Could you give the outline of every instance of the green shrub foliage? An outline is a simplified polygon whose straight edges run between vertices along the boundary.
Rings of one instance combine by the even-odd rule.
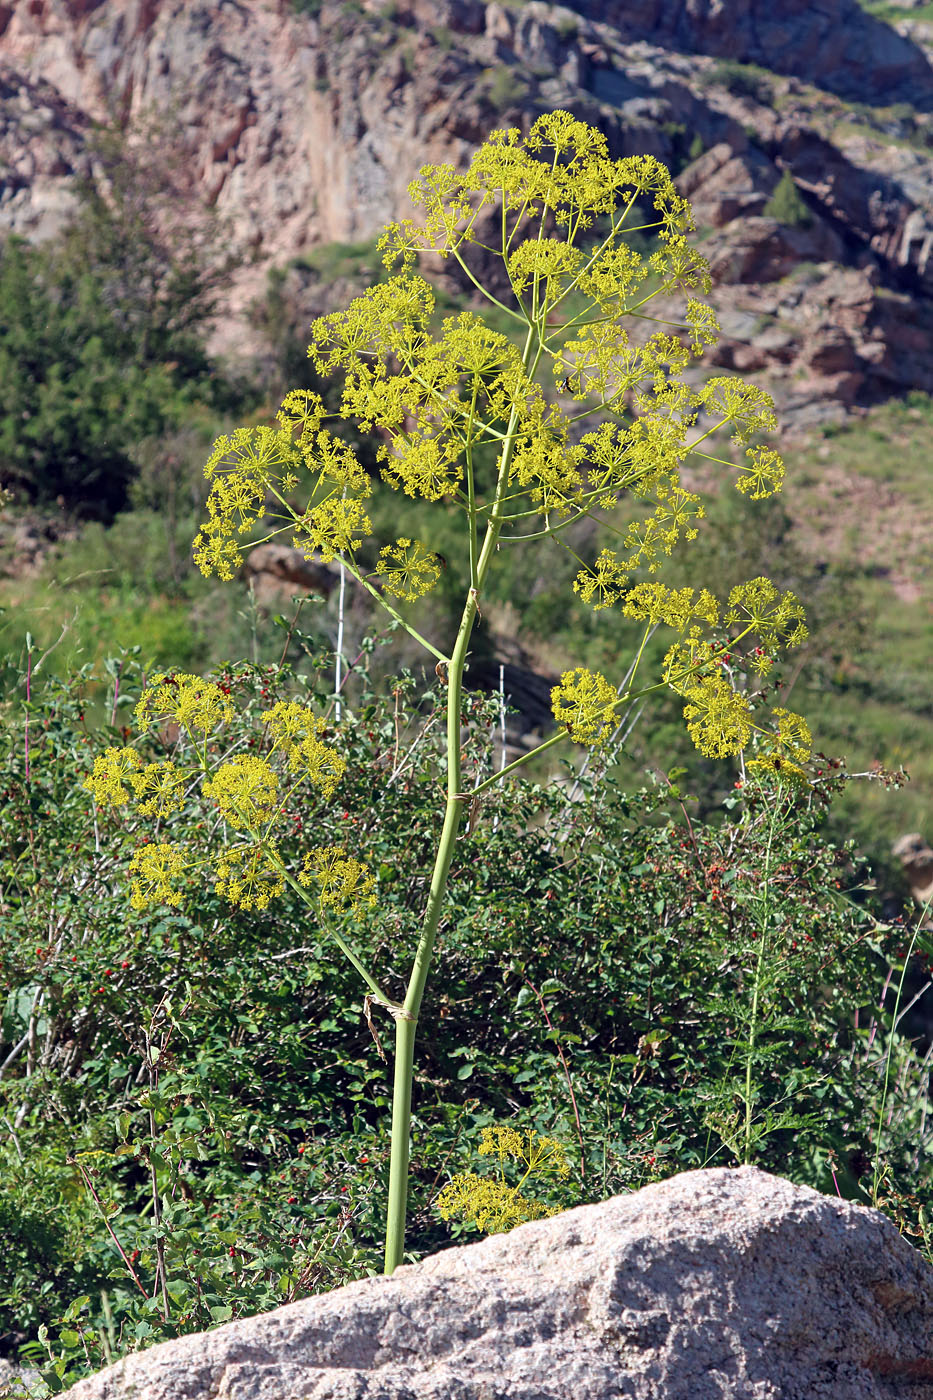
[[[0,380],[5,388],[0,409],[0,483],[32,502],[47,503],[63,497],[66,504],[108,520],[123,503],[135,468],[133,447],[139,440],[166,432],[204,402],[219,410],[241,403],[242,390],[214,372],[203,348],[203,335],[215,312],[217,291],[234,262],[218,249],[219,232],[186,216],[167,228],[165,211],[178,207],[179,174],[161,154],[160,125],[150,120],[134,133],[103,126],[90,139],[101,184],[81,182],[76,216],[61,237],[39,248],[13,236],[0,248]]]
[[[0,1223],[6,1263],[0,1297],[0,1348],[42,1363],[53,1390],[124,1351],[302,1296],[377,1269],[388,1152],[389,1076],[356,977],[288,889],[264,911],[233,910],[206,884],[184,908],[137,912],[127,902],[127,865],[153,823],[120,810],[95,814],[79,784],[101,742],[84,727],[85,674],[49,687],[6,715],[0,878],[3,1003],[0,1085],[0,1164],[6,1189]],[[604,756],[575,787],[516,782],[488,793],[483,818],[458,849],[439,937],[439,973],[426,994],[435,1027],[416,1066],[415,1113],[419,1128],[408,1245],[418,1255],[470,1229],[441,1223],[432,1205],[450,1172],[469,1162],[485,1127],[515,1118],[563,1143],[572,1172],[544,1184],[542,1209],[601,1199],[690,1167],[750,1160],[799,1181],[832,1190],[831,1164],[842,1189],[863,1199],[870,1186],[879,1069],[868,1049],[885,961],[903,939],[850,899],[851,857],[820,839],[820,810],[770,778],[734,793],[719,825],[691,824],[670,783],[625,797],[603,775]],[[364,843],[378,880],[379,906],[353,928],[364,954],[403,972],[436,827],[436,799],[425,779],[436,761],[443,692],[404,678],[385,701],[369,691],[364,659],[354,674],[356,723],[338,734],[347,770],[335,801],[312,798],[291,816],[290,857],[314,844]],[[214,675],[235,699],[242,748],[262,745],[258,714],[282,698],[327,705],[331,657],[304,639],[313,661],[306,674],[242,664]],[[895,1092],[885,1154],[894,1180],[910,1180],[916,1113]],[[498,734],[494,702],[475,696],[466,703],[469,763],[488,764]],[[106,738],[119,744],[145,679],[132,664],[119,665]],[[185,813],[185,840],[207,847],[215,819],[208,806]],[[152,734],[152,758],[162,758],[171,735]],[[912,1062],[909,1042],[897,1042],[907,1084]]]
[[[785,170],[771,197],[765,206],[763,212],[766,216],[776,219],[786,226],[793,227],[808,226],[812,221],[812,215],[797,186],[789,170]]]

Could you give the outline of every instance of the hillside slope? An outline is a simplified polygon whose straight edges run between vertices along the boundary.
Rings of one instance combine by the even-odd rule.
[[[266,270],[321,243],[366,240],[387,220],[410,213],[405,187],[422,161],[463,160],[492,125],[526,124],[541,110],[564,105],[604,128],[616,153],[652,152],[679,169],[702,148],[705,156],[683,173],[684,189],[695,200],[726,316],[719,363],[771,375],[788,424],[806,425],[910,388],[933,389],[933,69],[924,47],[847,0],[811,7],[802,0],[669,6],[659,2],[561,5],[457,0],[308,5],[269,0],[240,4],[185,0],[39,0],[35,4],[0,7],[1,165],[0,228],[40,240],[54,234],[68,214],[75,176],[92,169],[85,142],[94,120],[139,121],[147,111],[160,113],[159,137],[182,172],[192,220],[206,207],[224,214],[251,262],[233,280],[219,347],[249,349],[241,313],[263,285]],[[785,171],[794,181],[799,202],[782,220],[768,203]]]

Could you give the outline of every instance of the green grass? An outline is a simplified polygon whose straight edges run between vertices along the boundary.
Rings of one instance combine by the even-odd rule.
[[[888,3],[888,0],[859,0],[862,9],[876,18],[889,22],[903,20],[933,20],[933,3],[925,4],[915,8]]]

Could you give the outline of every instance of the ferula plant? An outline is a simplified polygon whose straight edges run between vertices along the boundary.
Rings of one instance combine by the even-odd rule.
[[[334,415],[311,390],[287,393],[274,425],[243,427],[218,439],[204,471],[212,486],[193,556],[204,574],[231,580],[242,561],[241,545],[286,534],[298,549],[342,565],[425,649],[447,689],[445,795],[439,801],[436,853],[418,929],[412,931],[407,989],[401,999],[391,996],[347,935],[352,914],[378,919],[377,891],[363,851],[313,848],[296,871],[285,868],[275,831],[299,783],[330,797],[343,771],[339,734],[308,706],[282,702],[265,714],[266,739],[251,752],[224,756],[217,738],[229,701],[217,686],[186,675],[160,677],[139,703],[142,722],[173,720],[193,747],[192,767],[144,762],[134,748],[107,750],[88,783],[99,798],[136,799],[141,811],[166,818],[200,781],[224,834],[211,877],[231,905],[261,909],[289,883],[326,924],[360,976],[367,1002],[395,1020],[395,1057],[385,1267],[388,1274],[403,1260],[415,1036],[455,847],[465,830],[482,840],[481,798],[510,772],[559,743],[605,746],[621,711],[637,698],[669,687],[681,698],[688,731],[702,753],[723,758],[752,746],[754,766],[804,781],[811,740],[804,719],[736,686],[735,676],[767,673],[781,648],[798,644],[807,633],[796,598],[762,577],[738,583],[724,600],[701,587],[672,589],[654,577],[678,541],[693,539],[704,510],[682,478],[682,465],[692,456],[718,464],[740,491],[758,500],[780,489],[781,458],[760,438],[777,427],[769,395],[733,377],[718,376],[695,388],[687,368],[718,335],[715,313],[696,296],[710,288],[706,264],[689,243],[692,215],[664,166],[650,156],[611,159],[602,133],[558,110],[538,119],[524,138],[518,130],[494,131],[462,173],[451,165],[425,166],[409,192],[424,218],[390,225],[380,240],[390,277],[313,326],[309,354],[318,373],[340,375],[342,402]],[[573,524],[596,519],[610,545],[580,563],[574,587],[580,605],[634,619],[645,627],[641,644],[610,678],[581,667],[565,671],[552,693],[556,732],[530,754],[464,787],[462,755],[463,679],[471,638],[502,549],[571,548]],[[470,573],[456,634],[431,639],[413,626],[410,607],[437,584],[443,565],[427,540],[404,537],[371,545],[367,503],[374,486],[340,425],[378,436],[381,478],[392,489],[462,513],[464,569]],[[432,287],[414,271],[421,250],[454,261],[511,336],[470,310],[437,324]],[[194,856],[160,839],[138,850],[131,873],[134,904],[177,901]],[[647,635],[663,623],[671,638],[659,675],[642,674]],[[651,317],[652,300],[683,296],[679,322]],[[732,439],[739,464],[710,450],[716,434]]]

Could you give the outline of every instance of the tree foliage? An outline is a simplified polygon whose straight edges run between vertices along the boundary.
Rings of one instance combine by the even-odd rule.
[[[203,400],[220,407],[238,400],[238,390],[215,375],[203,347],[203,333],[215,316],[218,292],[233,263],[220,250],[216,231],[192,223],[179,199],[178,174],[158,138],[157,124],[126,134],[112,126],[99,129],[91,140],[94,176],[80,183],[77,215],[61,237],[40,248],[12,236],[0,250],[0,375],[5,389],[0,411],[0,482],[35,502],[51,502],[60,496],[85,514],[108,518],[123,504],[135,469],[134,446],[142,439],[167,432]]]

